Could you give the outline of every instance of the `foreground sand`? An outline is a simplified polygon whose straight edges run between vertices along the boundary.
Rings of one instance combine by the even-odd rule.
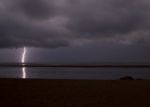
[[[150,81],[143,80],[139,80],[129,81],[125,80],[119,81],[121,80],[109,81],[87,80],[32,80],[10,79],[0,79],[0,107],[150,107]]]

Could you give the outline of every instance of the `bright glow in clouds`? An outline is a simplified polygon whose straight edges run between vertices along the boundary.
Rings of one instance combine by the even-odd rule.
[[[24,64],[25,63],[26,53],[26,48],[24,46],[22,55],[21,59],[21,63]],[[22,67],[22,79],[26,79],[26,68],[24,67]]]

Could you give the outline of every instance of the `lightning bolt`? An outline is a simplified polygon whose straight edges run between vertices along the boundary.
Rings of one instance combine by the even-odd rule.
[[[21,61],[23,65],[25,63],[26,53],[26,48],[24,46],[23,51]]]
[[[24,66],[26,56],[26,52],[27,52],[26,48],[24,46],[21,59],[21,62]],[[26,79],[26,68],[24,67],[22,67],[22,78],[25,79]]]

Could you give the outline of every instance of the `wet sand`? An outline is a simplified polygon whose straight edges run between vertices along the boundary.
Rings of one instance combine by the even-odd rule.
[[[0,107],[150,107],[150,81],[146,80],[117,80],[109,81],[111,80],[106,81],[100,80],[46,80],[30,79],[26,80],[18,79],[0,79]]]

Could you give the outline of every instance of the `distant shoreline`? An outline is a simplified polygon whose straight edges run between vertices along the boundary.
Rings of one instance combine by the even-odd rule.
[[[150,64],[41,64],[27,63],[21,64],[23,63],[9,63],[11,64],[7,63],[2,63],[1,62],[0,67],[64,67],[79,68],[99,68],[103,67],[106,68],[104,67],[109,68],[115,67],[124,68],[150,68]]]

